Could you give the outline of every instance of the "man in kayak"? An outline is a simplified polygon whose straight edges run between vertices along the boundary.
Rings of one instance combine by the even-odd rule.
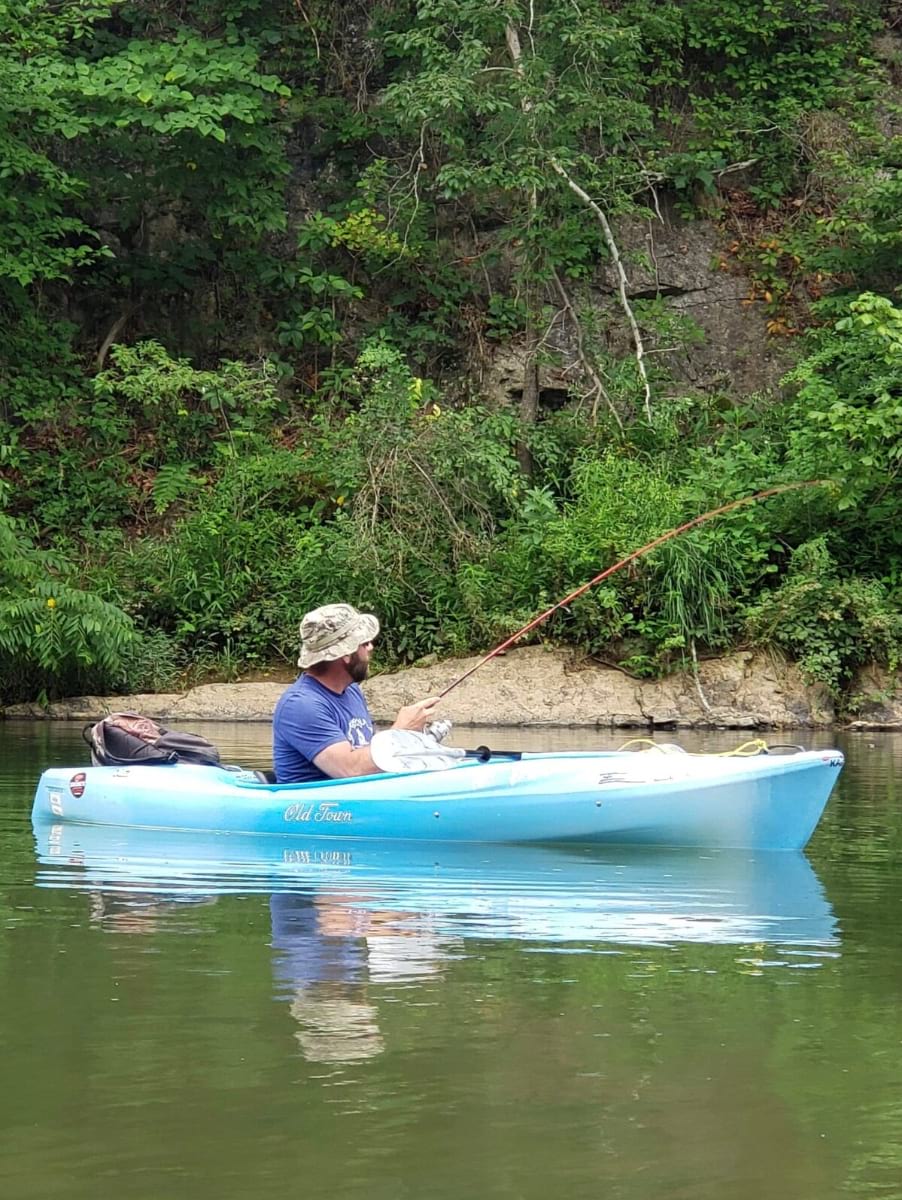
[[[300,626],[301,647],[298,662],[303,674],[279,698],[273,716],[273,758],[278,783],[306,782],[379,773],[368,747],[373,734],[373,721],[359,684],[367,677],[373,642],[380,629],[376,616],[360,612],[349,604],[329,604],[305,614]],[[392,727],[396,729],[422,731],[434,714],[438,698],[432,697],[401,708]]]

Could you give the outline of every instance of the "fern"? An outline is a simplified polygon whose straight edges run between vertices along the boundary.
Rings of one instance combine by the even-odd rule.
[[[154,479],[152,492],[155,512],[159,515],[163,514],[177,501],[190,494],[205,481],[205,477],[194,475],[191,464],[166,464],[160,467]]]
[[[0,513],[0,698],[9,699],[18,679],[38,676],[58,684],[68,680],[79,681],[89,677],[99,683],[114,684],[123,674],[137,635],[130,617],[118,607],[66,581],[66,566],[59,556],[34,548],[7,517]]]

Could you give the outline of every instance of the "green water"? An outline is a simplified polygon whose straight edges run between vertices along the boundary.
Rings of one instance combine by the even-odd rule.
[[[902,738],[892,735],[804,736],[805,745],[840,744],[849,761],[807,856],[490,852],[460,861],[441,849],[412,865],[383,854],[350,862],[305,843],[266,862],[252,845],[219,864],[200,843],[158,844],[136,836],[73,848],[61,826],[37,848],[28,818],[34,783],[41,766],[84,761],[73,726],[0,724],[0,1196],[2,1200],[323,1197],[356,1200],[443,1198],[755,1198],[902,1197]],[[267,759],[266,730],[258,726],[191,727],[216,739],[228,759],[261,766]],[[562,734],[493,737],[507,746],[610,747],[619,739]],[[693,748],[722,749],[737,742],[735,734],[681,739]]]

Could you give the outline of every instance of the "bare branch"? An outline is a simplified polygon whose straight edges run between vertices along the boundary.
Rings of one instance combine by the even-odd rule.
[[[99,371],[103,369],[107,355],[111,347],[130,318],[134,315],[137,307],[133,304],[128,304],[124,310],[115,320],[103,340],[95,358],[94,364],[95,370]]]
[[[412,455],[408,452],[406,456],[412,467],[419,473],[435,496],[440,506],[443,510],[450,526],[462,541],[468,540],[466,532],[460,525],[455,518],[453,511],[447,502],[442,491],[431,476]]]
[[[610,396],[585,351],[582,326],[559,274],[555,269],[553,273],[563,307],[573,326],[577,341],[577,353],[584,371],[592,384],[592,388],[589,394],[593,396],[592,416],[593,422],[597,419],[598,398],[604,399],[618,427],[622,432],[623,424]]]
[[[606,215],[602,209],[568,173],[558,161],[552,157],[549,162],[553,168],[565,181],[570,189],[591,209],[598,219],[616,272],[621,306],[627,318],[632,333],[638,370],[642,381],[644,392],[644,405],[647,418],[651,422],[651,389],[644,361],[645,353],[644,343],[632,308],[627,293],[627,278],[611,226]]]
[[[690,639],[691,654],[693,667],[693,676],[699,699],[706,714],[710,716],[712,712],[711,708],[703,691],[700,680],[696,650],[695,638]]]
[[[299,0],[294,0],[295,6],[300,14],[302,19],[309,29],[314,41],[317,62],[321,60],[321,49],[319,39],[315,28]]]

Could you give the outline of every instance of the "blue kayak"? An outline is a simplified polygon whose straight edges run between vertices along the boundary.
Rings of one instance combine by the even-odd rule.
[[[672,747],[642,751],[539,753],[494,756],[487,761],[460,760],[446,770],[425,770],[292,785],[265,784],[252,770],[188,764],[47,769],[39,781],[32,810],[35,823],[43,821],[230,833],[298,835],[308,838],[403,839],[450,842],[631,844],[799,851],[808,842],[845,760],[838,750],[730,757],[689,754]]]

